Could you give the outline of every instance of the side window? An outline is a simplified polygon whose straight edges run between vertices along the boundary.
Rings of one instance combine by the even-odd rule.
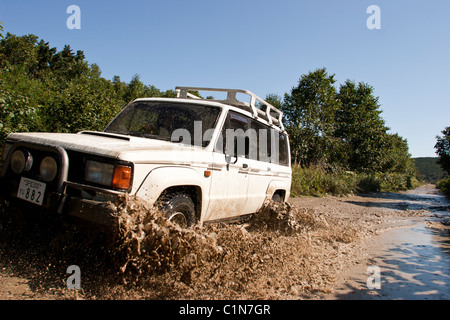
[[[288,140],[286,135],[255,120],[234,112],[230,111],[223,126],[221,135],[217,142],[215,152],[224,152],[233,156],[238,156],[260,161],[288,166],[289,162],[288,144]]]
[[[271,149],[270,162],[273,163],[285,166],[289,166],[289,161],[288,156],[289,158],[288,147],[288,140],[286,135],[276,130],[271,129]]]
[[[218,140],[215,148],[217,152],[224,152],[230,155],[235,156],[245,156],[247,159],[249,156],[249,143],[251,139],[249,138],[250,119],[247,117],[231,111],[228,114],[222,129],[221,135]]]
[[[288,139],[286,135],[284,134],[279,134],[279,164],[282,165],[287,166],[289,165],[289,161],[288,144]]]
[[[253,129],[257,138],[254,142],[256,151],[256,157],[251,158],[253,159],[266,162],[270,162],[270,131],[269,127],[257,121],[253,120],[251,126],[252,124],[252,131]]]

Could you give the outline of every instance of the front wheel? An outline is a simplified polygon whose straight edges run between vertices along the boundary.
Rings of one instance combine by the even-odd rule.
[[[195,207],[194,203],[189,195],[182,193],[174,193],[163,196],[160,207],[161,211],[168,220],[181,226],[182,227],[188,227],[194,225],[196,221],[195,214]]]

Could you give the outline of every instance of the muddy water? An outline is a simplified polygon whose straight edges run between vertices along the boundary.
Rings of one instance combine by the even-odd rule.
[[[120,207],[121,237],[113,241],[94,230],[86,230],[73,226],[64,227],[53,223],[51,217],[40,216],[34,211],[27,212],[31,223],[18,229],[5,225],[0,231],[0,299],[198,299],[257,299],[274,300],[291,299],[448,299],[449,271],[448,214],[448,200],[438,195],[431,186],[408,192],[395,194],[391,193],[359,196],[291,199],[289,204],[269,204],[244,224],[198,226],[188,229],[181,229],[162,218],[159,213],[132,199],[126,199]],[[68,280],[67,267],[75,264],[81,271],[81,290],[71,290],[66,285]],[[367,267],[372,265],[379,268],[381,289],[367,290]],[[4,219],[15,212],[10,206],[0,207]],[[325,297],[320,296],[325,292],[334,292]]]
[[[367,198],[376,197],[379,201],[370,201],[366,205],[386,208],[386,210],[424,210],[423,217],[409,220],[408,225],[404,225],[400,228],[394,228],[378,237],[372,238],[367,242],[366,260],[359,263],[345,273],[336,291],[326,296],[325,299],[353,299],[384,300],[450,300],[450,241],[449,232],[450,202],[448,198],[438,194],[436,189],[429,185],[408,192],[379,194],[375,196],[366,195]]]

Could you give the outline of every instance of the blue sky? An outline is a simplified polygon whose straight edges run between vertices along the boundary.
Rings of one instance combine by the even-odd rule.
[[[35,34],[60,50],[67,44],[75,50],[83,50],[88,61],[99,65],[105,78],[109,79],[118,74],[122,81],[129,82],[134,74],[139,74],[142,81],[163,90],[173,89],[176,85],[240,88],[250,90],[262,97],[272,93],[282,96],[298,84],[299,76],[325,66],[330,74],[334,74],[338,85],[348,79],[372,85],[381,105],[382,115],[391,131],[407,139],[412,157],[436,156],[434,150],[435,138],[450,122],[450,1],[446,0],[305,0],[177,1],[173,0],[155,1],[134,0],[122,1],[48,0],[42,1],[0,0],[0,19],[4,24],[4,31],[18,35]],[[69,5],[78,5],[81,10],[81,30],[69,30],[65,24],[70,15],[66,11]],[[380,7],[381,30],[369,30],[365,21],[371,16],[366,11],[371,4]]]

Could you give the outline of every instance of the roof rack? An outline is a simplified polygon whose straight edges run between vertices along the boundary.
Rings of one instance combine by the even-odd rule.
[[[201,98],[189,92],[190,91],[203,91],[226,92],[227,96],[226,100],[219,100],[203,99],[203,100],[214,101],[219,102],[238,107],[251,112],[254,118],[261,118],[266,120],[271,125],[278,126],[283,132],[285,129],[282,120],[283,113],[278,109],[248,90],[238,89],[211,88],[199,87],[183,87],[177,86],[175,89],[177,93],[177,98],[189,98],[202,100]],[[250,103],[237,100],[235,95],[238,93],[242,93],[250,96]],[[256,100],[265,106],[265,111],[256,106]]]

